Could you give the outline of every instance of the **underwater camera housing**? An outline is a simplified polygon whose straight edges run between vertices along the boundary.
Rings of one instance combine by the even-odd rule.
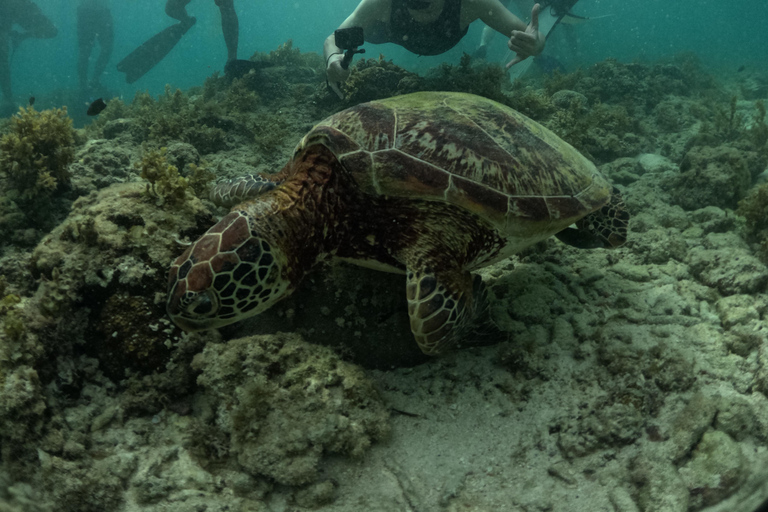
[[[339,29],[335,30],[334,35],[336,46],[345,51],[341,64],[343,69],[348,69],[354,54],[360,54],[365,53],[365,49],[358,49],[358,47],[364,44],[364,33],[362,27],[348,27],[350,28]]]

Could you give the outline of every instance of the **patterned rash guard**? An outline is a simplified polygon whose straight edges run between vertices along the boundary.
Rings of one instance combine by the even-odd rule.
[[[446,0],[442,12],[436,20],[427,24],[420,23],[413,20],[403,0],[392,0],[391,7],[390,22],[388,27],[383,26],[376,27],[365,36],[369,42],[376,44],[387,42],[395,43],[418,55],[437,55],[445,52],[452,48],[467,34],[468,26],[461,30],[461,0]]]

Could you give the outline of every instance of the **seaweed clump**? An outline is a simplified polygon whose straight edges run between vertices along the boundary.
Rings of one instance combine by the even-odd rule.
[[[733,95],[727,107],[717,106],[712,121],[702,123],[700,130],[689,142],[689,147],[680,164],[681,173],[672,184],[672,198],[685,209],[694,209],[709,205],[735,209],[740,201],[746,197],[751,185],[765,169],[768,164],[768,127],[765,123],[765,107],[760,101],[755,104],[757,111],[751,120],[737,109],[737,98]],[[745,212],[754,212],[757,205],[738,207]]]
[[[185,177],[181,176],[176,166],[169,164],[166,157],[167,149],[163,147],[159,150],[151,150],[143,155],[141,160],[134,165],[141,171],[140,177],[147,180],[146,193],[149,197],[153,198],[158,206],[164,205],[175,206],[182,204],[185,200],[189,182]]]
[[[180,141],[190,143],[202,154],[212,153],[227,148],[227,130],[232,128],[233,122],[224,117],[225,113],[222,107],[214,102],[205,101],[203,96],[197,95],[190,97],[178,89],[174,90],[167,85],[165,91],[156,101],[147,93],[137,93],[131,105],[130,111],[134,118],[132,130],[135,139],[143,142],[150,141],[158,145],[166,145],[173,141]]]
[[[506,99],[502,91],[502,84],[505,79],[505,73],[498,64],[491,65],[484,63],[472,66],[472,57],[465,52],[461,58],[458,66],[443,63],[429,73],[426,80],[426,89],[431,90],[465,92],[485,97],[501,103],[506,103]]]
[[[426,89],[423,78],[416,74],[408,71],[385,59],[381,54],[378,59],[362,59],[355,65],[349,78],[342,87],[346,97],[346,104],[351,105],[418,91]]]
[[[738,203],[737,213],[745,218],[747,231],[747,240],[757,245],[757,255],[763,263],[768,264],[768,183],[764,183],[752,189],[748,195]]]
[[[9,189],[15,192],[21,201],[29,201],[41,197],[47,197],[69,184],[70,176],[67,167],[74,159],[74,131],[66,108],[46,110],[39,112],[31,106],[27,108],[22,107],[12,119],[9,132],[0,138],[0,175],[5,177]]]

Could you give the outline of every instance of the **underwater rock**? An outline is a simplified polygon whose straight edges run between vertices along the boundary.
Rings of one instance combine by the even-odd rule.
[[[156,368],[163,353],[167,353],[165,343],[180,333],[165,316],[164,297],[156,292],[166,289],[166,266],[179,250],[176,240],[188,236],[196,238],[210,223],[210,214],[200,200],[191,195],[172,210],[160,209],[146,194],[146,183],[128,183],[114,185],[76,200],[68,218],[48,235],[33,251],[31,265],[33,275],[43,279],[37,292],[41,309],[49,315],[65,315],[88,307],[92,324],[86,332],[86,350],[101,359],[105,369],[113,376],[121,377],[127,368],[140,368],[147,372]],[[137,326],[141,325],[142,337],[139,345],[132,342]],[[104,343],[103,336],[110,336],[114,344]]]
[[[360,457],[372,443],[385,437],[388,432],[388,411],[371,382],[359,368],[342,361],[329,349],[306,343],[298,335],[282,333],[274,336],[255,336],[230,341],[223,344],[210,344],[193,360],[192,367],[202,372],[197,382],[213,400],[216,427],[230,439],[225,450],[240,469],[254,476],[268,477],[286,485],[300,485],[314,482],[318,477],[319,463],[325,454],[337,453]]]
[[[181,142],[177,142],[167,146],[166,158],[168,163],[176,167],[179,171],[183,171],[187,164],[194,164],[196,165],[200,163],[200,156],[196,148],[192,144]]]
[[[747,76],[741,77],[738,83],[741,90],[742,94],[746,100],[754,100],[768,97],[768,76],[764,73],[751,72]]]
[[[382,56],[378,59],[363,59],[353,66],[351,75],[343,85],[342,89],[346,96],[346,104],[351,105],[418,91],[424,89],[424,80],[418,75],[408,71],[386,60]]]
[[[768,284],[768,268],[752,254],[744,241],[735,233],[710,233],[705,236],[703,245],[693,247],[688,253],[687,262],[690,266],[691,273],[704,284],[717,289],[724,295],[741,294],[750,294],[765,291]]]
[[[736,491],[742,484],[745,478],[747,470],[739,445],[726,433],[718,431],[710,431],[704,433],[691,455],[691,460],[680,469],[680,475],[688,487],[691,497],[690,505],[694,510],[719,503]]]
[[[747,295],[731,295],[720,299],[716,304],[716,308],[724,327],[728,329],[736,325],[745,324],[760,318],[760,313],[754,305],[754,297]]]
[[[75,156],[75,161],[70,167],[73,188],[77,190],[79,195],[85,195],[96,189],[104,188],[115,183],[121,183],[137,179],[137,173],[131,168],[130,163],[132,155],[129,150],[111,141],[103,139],[89,140],[82,148],[79,148]]]
[[[640,510],[645,511],[688,512],[690,499],[687,486],[680,476],[676,467],[671,463],[658,457],[642,455],[631,462],[630,480],[635,486],[635,501]]]
[[[133,128],[135,123],[133,119],[120,118],[108,121],[103,128],[103,136],[107,139],[115,139],[126,133],[130,134]]]
[[[578,92],[570,90],[559,90],[552,95],[551,100],[554,105],[559,108],[583,114],[587,112],[589,108],[589,102],[586,96]]]
[[[671,193],[675,203],[688,210],[693,210],[708,206],[735,209],[748,190],[752,181],[752,177],[745,152],[724,145],[715,147],[694,147],[686,154],[680,166],[681,174],[673,180]]]
[[[614,183],[624,185],[628,185],[638,180],[644,172],[644,167],[634,158],[622,157],[600,166],[600,171]]]

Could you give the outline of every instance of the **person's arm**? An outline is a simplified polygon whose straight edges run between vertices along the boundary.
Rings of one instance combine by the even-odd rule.
[[[539,4],[534,5],[531,15],[531,22],[527,25],[502,5],[499,0],[475,0],[466,4],[473,10],[470,14],[473,19],[480,19],[491,28],[509,38],[508,47],[518,55],[506,66],[508,67],[515,64],[530,56],[538,55],[543,51],[545,43],[545,36],[538,31],[538,20]]]
[[[391,4],[391,0],[363,0],[338,28],[362,27],[364,32],[376,22],[384,18],[387,14]],[[326,72],[328,84],[341,100],[344,97],[337,84],[346,80],[350,73],[349,69],[342,68],[343,50],[336,45],[334,34],[329,34],[324,43],[323,52],[326,63]]]

